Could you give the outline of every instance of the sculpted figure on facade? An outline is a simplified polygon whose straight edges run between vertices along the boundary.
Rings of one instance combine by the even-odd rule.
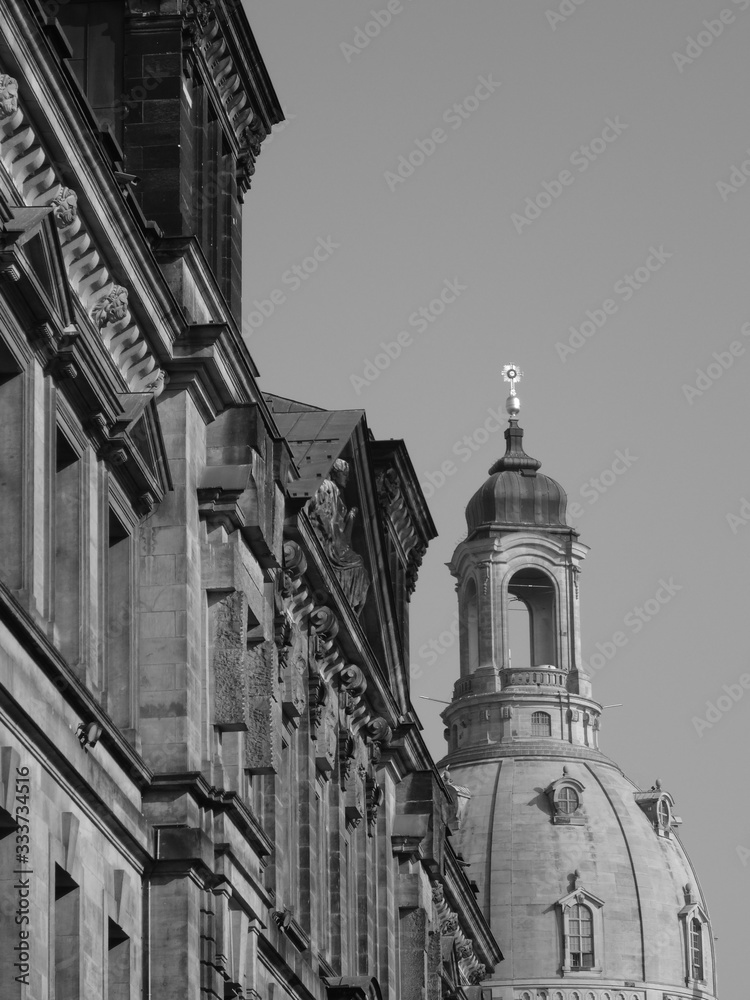
[[[359,612],[365,603],[370,583],[369,575],[361,555],[354,551],[351,544],[352,531],[358,508],[348,509],[343,497],[349,474],[348,462],[338,458],[334,463],[329,479],[324,480],[310,501],[309,512],[313,525],[323,544],[329,560],[349,602],[355,611]]]
[[[64,228],[72,224],[77,215],[77,196],[76,192],[69,188],[62,186],[55,198],[50,203],[58,228]]]
[[[6,117],[12,114],[17,110],[18,104],[18,83],[16,79],[6,74],[0,74],[0,117]]]
[[[128,308],[128,292],[123,286],[114,285],[108,293],[97,301],[91,311],[91,316],[98,328],[102,328],[110,324],[123,320],[127,314]]]

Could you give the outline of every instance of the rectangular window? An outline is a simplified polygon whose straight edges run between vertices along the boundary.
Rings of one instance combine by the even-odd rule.
[[[280,839],[283,846],[283,860],[276,870],[277,882],[283,885],[283,899],[287,906],[295,907],[299,890],[299,789],[297,781],[297,730],[287,727],[282,738],[282,752],[281,773],[277,776],[275,792],[280,824]]]
[[[120,103],[123,98],[123,22],[124,4],[119,0],[88,0],[88,2],[72,2],[55,5],[59,8],[57,15],[73,51],[73,59],[68,62],[96,115],[101,128],[110,125],[120,140],[121,136],[123,116],[120,110]]]
[[[316,798],[317,816],[317,866],[318,870],[317,887],[318,902],[317,913],[317,918],[319,930],[318,945],[320,954],[327,959],[330,945],[330,909],[328,868],[330,859],[329,842],[329,783],[318,777]]]
[[[108,943],[107,966],[108,1000],[130,1000],[130,939],[121,928],[110,918],[108,922]]]
[[[52,959],[54,972],[55,1000],[80,1000],[80,889],[71,876],[55,863],[54,894],[54,947]]]
[[[58,428],[56,438],[55,472],[54,491],[54,608],[55,638],[62,654],[75,666],[80,657],[81,520],[81,466],[80,457],[60,428]]]
[[[110,507],[108,521],[108,536],[106,556],[106,628],[104,647],[106,672],[107,710],[120,729],[127,729],[133,725],[132,710],[132,690],[131,637],[133,600],[131,582],[132,536],[116,513]]]
[[[24,400],[24,380],[4,345],[0,345],[0,419],[2,426],[0,437],[0,509],[2,513],[0,520],[0,550],[2,554],[0,565],[0,576],[11,589],[19,590],[23,588],[23,503],[25,475],[23,449],[23,429],[25,417]]]
[[[569,924],[571,959],[571,968],[587,969],[593,967],[593,933],[591,912],[586,906],[577,905],[572,908]]]

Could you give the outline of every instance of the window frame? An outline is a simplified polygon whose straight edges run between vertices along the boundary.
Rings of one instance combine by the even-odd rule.
[[[578,887],[558,901],[557,905],[559,909],[562,927],[562,959],[560,969],[561,975],[574,977],[583,976],[601,977],[604,965],[603,901],[585,889]],[[576,938],[580,939],[581,935],[574,933],[573,921],[577,919],[574,915],[582,907],[590,913],[591,964],[587,966],[574,964],[573,942]],[[578,951],[576,954],[590,954]]]

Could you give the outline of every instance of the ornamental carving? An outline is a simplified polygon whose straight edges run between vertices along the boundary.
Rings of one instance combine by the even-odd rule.
[[[0,160],[10,176],[25,206],[50,206],[60,234],[60,245],[70,287],[77,296],[86,312],[97,317],[108,312],[112,303],[106,302],[106,290],[115,288],[113,279],[79,213],[74,193],[63,185],[57,172],[34,129],[27,119],[18,97],[18,82],[7,74],[0,74]],[[114,309],[121,321],[116,328],[104,334],[104,344],[131,392],[140,393],[147,391],[157,394],[163,389],[165,378],[159,369],[142,332],[130,316],[126,300]],[[18,279],[12,268],[5,273],[10,280]]]
[[[114,285],[108,294],[97,301],[91,311],[91,316],[99,330],[108,325],[124,320],[128,313],[128,291],[121,286]]]
[[[283,544],[283,559],[284,571],[292,577],[296,577],[302,575],[307,570],[306,558],[300,546],[296,542],[288,541]]]
[[[16,79],[6,74],[0,74],[0,117],[6,117],[16,112],[18,108],[18,83]]]
[[[50,203],[58,227],[63,228],[72,224],[78,213],[76,192],[69,188],[65,187],[61,187],[59,193]]]
[[[349,477],[349,464],[341,459],[336,459],[328,479],[324,480],[309,503],[309,513],[312,524],[323,545],[325,552],[346,597],[355,612],[359,613],[364,605],[370,585],[370,579],[362,557],[352,549],[352,532],[358,512],[356,507],[348,508],[344,500],[344,493]]]
[[[376,479],[376,488],[379,504],[383,509],[388,510],[393,503],[401,495],[399,479],[397,472],[394,468],[389,468],[378,472]]]
[[[383,799],[384,795],[382,788],[376,783],[374,779],[368,776],[365,781],[366,793],[366,806],[368,829],[368,836],[372,836],[376,828],[379,809]]]
[[[242,145],[247,146],[254,158],[260,154],[261,144],[267,136],[267,131],[259,115],[253,114],[251,120],[245,127],[241,136],[241,141]]]
[[[434,883],[432,887],[432,899],[434,904],[438,905],[444,901],[444,889],[441,883]]]
[[[367,686],[367,682],[361,669],[354,665],[350,665],[341,670],[338,675],[338,679],[340,687],[351,695],[355,696],[363,694]]]
[[[313,740],[317,739],[318,730],[323,720],[324,710],[328,700],[328,689],[321,675],[311,671],[308,679],[309,691],[309,706],[311,730],[310,736]]]
[[[372,742],[382,746],[387,745],[391,742],[393,733],[386,720],[381,717],[376,717],[367,725],[367,733]]]

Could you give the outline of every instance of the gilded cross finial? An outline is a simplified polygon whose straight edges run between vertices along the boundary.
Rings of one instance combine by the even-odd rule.
[[[502,369],[504,381],[510,383],[510,394],[506,401],[506,409],[512,419],[517,417],[520,410],[520,400],[516,394],[516,383],[523,378],[523,371],[522,373],[516,364],[505,364]]]

